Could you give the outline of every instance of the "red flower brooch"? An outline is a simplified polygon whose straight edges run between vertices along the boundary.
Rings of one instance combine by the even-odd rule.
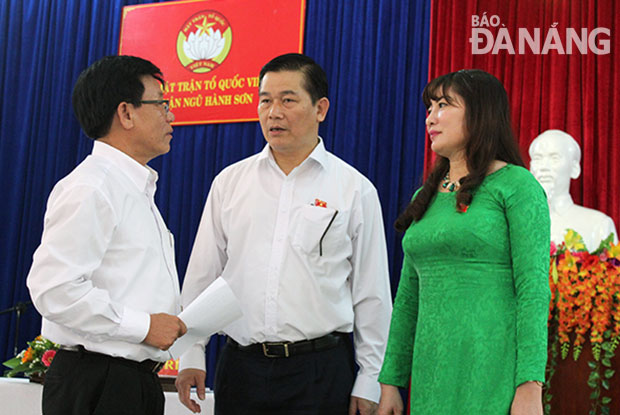
[[[458,206],[457,210],[461,213],[466,213],[469,207],[470,206],[462,203],[459,203]]]

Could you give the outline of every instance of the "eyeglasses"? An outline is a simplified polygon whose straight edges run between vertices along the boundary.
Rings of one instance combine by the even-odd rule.
[[[160,105],[163,104],[163,107],[166,114],[168,113],[170,108],[169,104],[169,100],[165,99],[160,99],[162,100],[143,100],[139,101],[140,103],[147,104],[156,104]]]

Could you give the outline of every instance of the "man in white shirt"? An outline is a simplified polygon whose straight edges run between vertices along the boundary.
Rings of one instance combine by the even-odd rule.
[[[43,415],[90,414],[164,414],[164,398],[156,372],[168,358],[167,350],[177,338],[187,332],[184,323],[175,315],[180,311],[180,292],[174,257],[173,239],[154,202],[157,173],[145,163],[169,151],[174,117],[162,95],[162,72],[149,61],[129,56],[109,56],[94,63],[79,76],[73,91],[73,105],[76,116],[85,133],[94,140],[92,154],[54,186],[48,201],[41,244],[35,252],[27,283],[34,304],[43,317],[42,335],[61,345],[47,373],[43,393]]]
[[[262,68],[259,78],[259,120],[267,144],[261,152],[226,168],[215,179],[207,199],[184,281],[181,301],[187,305],[220,275],[226,280],[240,301],[245,316],[224,329],[229,339],[219,359],[215,377],[215,411],[216,415],[269,414],[371,414],[375,412],[380,393],[377,377],[382,363],[391,312],[391,301],[384,230],[377,192],[371,182],[350,166],[327,151],[318,133],[319,124],[325,119],[329,106],[326,74],[320,66],[304,55],[288,54],[273,59]],[[204,396],[205,367],[204,344],[197,344],[182,357],[177,384],[181,401],[195,413],[201,409],[189,396],[190,386],[197,386],[199,398]],[[354,332],[354,352],[348,335]],[[355,375],[354,358],[360,368]]]

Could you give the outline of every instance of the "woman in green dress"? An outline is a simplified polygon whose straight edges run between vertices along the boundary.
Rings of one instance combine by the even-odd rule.
[[[524,166],[511,126],[508,99],[503,85],[493,76],[481,70],[462,70],[436,78],[428,84],[422,95],[428,110],[426,122],[432,149],[437,155],[436,163],[428,178],[396,222],[395,227],[405,233],[402,243],[404,255],[401,277],[395,301],[386,353],[380,376],[382,390],[379,415],[402,414],[403,406],[397,387],[406,387],[411,381],[410,406],[412,415],[506,415],[542,415],[542,392],[547,354],[547,320],[550,292],[548,284],[550,229],[548,206],[543,189]]]

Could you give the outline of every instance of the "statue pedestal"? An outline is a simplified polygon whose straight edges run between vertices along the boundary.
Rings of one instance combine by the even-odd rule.
[[[592,406],[591,393],[595,390],[588,386],[588,380],[592,371],[587,362],[595,362],[589,342],[584,347],[578,360],[574,361],[572,357],[572,349],[564,361],[558,355],[555,373],[551,379],[550,392],[553,396],[551,400],[551,415],[588,414]],[[619,372],[620,364],[619,348],[616,355],[611,359],[612,369],[617,372],[609,379],[609,390],[601,389],[601,394],[612,399],[609,405],[609,414],[620,414],[620,376]],[[601,374],[604,376],[606,368],[599,360],[598,364],[602,366]],[[601,414],[600,407],[595,414]]]

